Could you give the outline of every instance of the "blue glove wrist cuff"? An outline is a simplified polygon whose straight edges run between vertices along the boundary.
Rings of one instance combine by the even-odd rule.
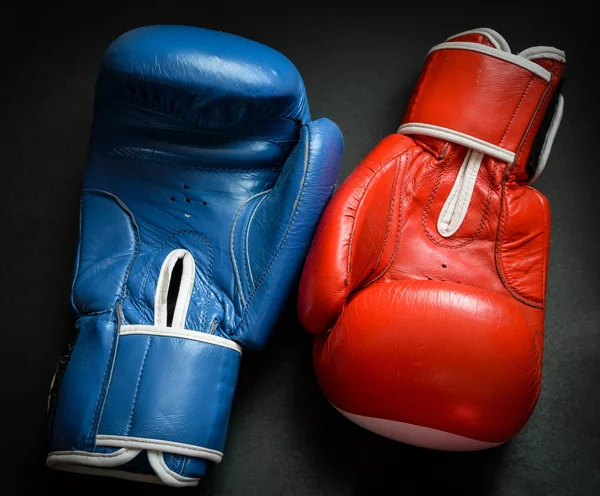
[[[90,425],[97,424],[96,436],[79,436],[72,427],[82,424],[82,412],[92,412],[88,407],[90,392],[89,372],[84,382],[80,372],[89,365],[84,358],[90,355],[80,346],[76,347],[62,382],[54,422],[62,425],[62,439],[54,438],[48,464],[57,468],[63,465],[85,465],[106,468],[116,468],[131,460],[125,453],[135,456],[142,450],[146,450],[151,464],[154,458],[169,454],[203,459],[217,463],[221,461],[234,391],[241,357],[241,348],[237,343],[210,334],[176,328],[146,325],[123,325],[119,329],[115,358],[104,395],[106,400],[97,406],[99,414],[94,413],[89,420]],[[78,341],[81,345],[91,337],[93,325],[91,329],[81,328]],[[106,456],[118,452],[123,456]]]
[[[176,454],[198,457],[220,462],[225,441],[225,437],[241,356],[241,348],[234,342],[209,334],[182,329],[142,325],[127,325],[120,328],[119,341],[113,372],[96,439],[96,446],[131,447],[135,444],[144,449],[160,445],[157,449]]]

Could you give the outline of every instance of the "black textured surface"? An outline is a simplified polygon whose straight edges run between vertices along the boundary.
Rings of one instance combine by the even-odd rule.
[[[519,496],[590,496],[600,494],[600,288],[598,164],[596,149],[598,138],[597,30],[592,13],[569,1],[558,7],[505,2],[472,4],[418,2],[366,3],[364,7],[334,8],[286,1],[263,7],[253,4],[172,1],[85,5],[77,2],[22,5],[16,10],[3,6],[0,112],[2,251],[1,471],[0,494],[86,494],[94,488],[114,495],[141,489],[146,494],[165,494],[174,489],[51,471],[43,465],[47,391],[56,361],[70,334],[67,306],[76,239],[80,188],[90,128],[95,72],[102,53],[113,39],[127,30],[147,24],[188,24],[232,32],[272,46],[291,58],[304,77],[314,118],[326,116],[339,123],[345,138],[342,179],[379,140],[396,129],[428,48],[457,32],[485,25],[501,32],[515,51],[537,44],[554,45],[567,51],[564,118],[547,169],[535,185],[549,198],[552,210],[552,235],[546,322],[546,348],[543,390],[536,411],[521,435],[502,447],[484,452],[458,454],[426,451],[389,441],[356,427],[333,410],[319,392],[311,367],[310,338],[297,323],[293,296],[270,343],[262,353],[244,355],[223,463],[190,494],[217,495],[413,495],[444,493]]]

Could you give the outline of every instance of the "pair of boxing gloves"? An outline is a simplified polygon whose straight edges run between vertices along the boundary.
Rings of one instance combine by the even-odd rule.
[[[71,299],[76,335],[59,363],[50,394],[49,466],[64,470],[181,486],[194,486],[222,456],[242,349],[261,349],[300,274],[298,309],[301,324],[314,335],[313,363],[321,389],[334,407],[358,425],[392,439],[438,450],[475,450],[495,446],[513,437],[528,421],[540,393],[550,218],[547,200],[529,185],[543,171],[564,107],[558,88],[565,60],[563,51],[540,46],[513,54],[503,37],[489,28],[459,33],[430,50],[398,131],[382,140],[334,193],[343,149],[341,131],[328,119],[311,120],[302,78],[289,60],[269,47],[225,33],[183,26],[153,26],[130,31],[113,42],[102,59],[96,90],[93,127],[85,176]]]

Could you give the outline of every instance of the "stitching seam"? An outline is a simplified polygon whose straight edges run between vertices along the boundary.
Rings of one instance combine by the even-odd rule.
[[[247,282],[247,287],[252,286],[252,290],[254,287],[254,280],[250,258],[250,252],[248,246],[249,239],[250,233],[250,229],[255,216],[259,208],[268,195],[266,192],[260,199],[254,207],[248,217],[244,231],[242,252],[244,259],[244,265],[246,269],[247,273],[245,273],[246,278]]]
[[[79,274],[81,251],[82,247],[83,235],[83,201],[84,197],[87,193],[84,191],[80,198],[79,223],[79,237],[77,251],[76,267],[75,268],[74,275],[71,286],[71,302],[75,310],[79,313],[83,313],[78,307],[75,301],[75,287]]]
[[[100,405],[100,400],[104,395],[105,399],[108,393],[106,389],[107,384],[106,384],[109,367],[114,360],[115,342],[116,344],[118,329],[117,332],[113,332],[110,349],[109,360],[107,360],[100,389],[97,397],[91,424],[86,440],[86,445],[92,445],[93,435],[96,426],[99,425]],[[113,323],[113,319],[98,319],[98,321],[104,321]]]
[[[285,231],[281,241],[267,268],[255,286],[254,290],[250,294],[239,323],[236,327],[232,335],[235,336],[247,318],[251,302],[258,291],[263,281],[269,273],[285,243],[292,225],[299,210],[301,203],[308,175],[308,169],[310,162],[310,157],[311,131],[309,126],[306,126],[308,136],[307,137],[307,141],[305,158],[306,162],[306,168],[294,210]]]
[[[351,270],[352,250],[355,232],[362,202],[370,185],[378,174],[401,155],[411,152],[415,146],[411,146],[404,149],[392,157],[384,163],[380,164],[380,166],[369,179],[367,183],[364,187],[360,197],[356,204],[356,212],[354,216],[351,234],[349,240],[349,245],[347,259],[347,280],[351,274]],[[349,281],[345,289],[347,297],[348,294],[348,289],[350,286]]]
[[[392,190],[390,196],[390,201],[388,207],[388,213],[387,217],[384,237],[381,248],[379,252],[373,268],[376,271],[386,246],[387,240],[389,236],[390,230],[391,221],[393,216],[396,192],[397,180],[398,163],[397,160],[394,169],[392,184]]]
[[[271,172],[278,172],[282,169],[279,167],[258,168],[246,169],[231,169],[205,168],[194,165],[188,165],[174,164],[170,162],[153,159],[124,155],[117,155],[101,156],[95,160],[102,162],[106,162],[124,160],[134,161],[138,163],[145,163],[174,168],[179,169],[185,169],[204,172],[209,172],[235,174],[260,173]]]
[[[260,192],[248,198],[241,204],[236,212],[230,231],[229,251],[234,273],[234,278],[240,294],[240,299],[243,306],[246,306],[247,303],[245,298],[243,286],[235,255],[235,245],[236,227],[240,218],[240,217],[248,205],[261,196],[261,198],[254,207],[252,211],[249,215],[251,217],[262,202],[272,189],[272,188]],[[242,253],[243,256],[245,247],[245,242],[243,242]],[[246,284],[246,290],[249,290],[249,284]],[[246,257],[244,257],[244,265],[245,267]],[[243,234],[241,239],[245,241]],[[255,287],[253,280],[253,287]]]
[[[212,281],[214,258],[214,251],[208,238],[201,232],[189,230],[185,230],[174,233],[166,238],[160,246],[156,249],[148,262],[147,261],[144,277],[140,286],[137,300],[144,301],[144,289],[151,271],[151,265],[156,257],[168,244],[172,238],[185,235],[193,235],[198,236],[204,241],[208,251],[209,256],[209,260],[207,272],[208,287]],[[209,296],[207,290],[207,296],[201,308],[199,307],[201,317],[199,325],[203,328],[206,320],[207,308]],[[143,310],[134,299],[133,295],[130,292],[128,302],[133,304],[136,308],[143,315],[150,321],[147,313],[151,310]],[[195,278],[192,293],[197,292],[196,286],[199,279]]]
[[[542,274],[543,278],[542,283],[542,291],[541,304],[545,307],[547,281],[548,263],[546,245],[547,234],[550,229],[546,222],[547,217],[546,212],[546,208],[543,200],[536,196],[539,199],[542,206],[544,221],[544,241],[545,245],[542,251],[543,260],[542,267]],[[527,188],[532,190],[534,189],[528,186]]]
[[[168,236],[163,242],[155,251],[146,265],[146,271],[139,290],[138,299],[143,301],[143,293],[150,271],[150,266],[160,251],[161,251],[165,248],[172,238],[183,235],[187,235],[189,234],[199,236],[201,237],[207,246],[209,253],[209,279],[212,279],[213,250],[209,240],[203,233],[191,230],[182,230],[184,231],[179,231]]]
[[[134,394],[134,397],[126,434],[124,435],[129,436],[131,432],[133,424],[133,420],[135,412],[135,407],[137,402],[139,390],[140,385],[148,354],[150,348],[152,343],[152,337],[149,337],[147,343],[146,348],[143,359],[138,378]]]
[[[502,241],[504,238],[504,234],[508,216],[507,212],[506,195],[505,189],[506,185],[506,177],[502,184],[501,214],[500,221],[500,228],[497,233],[495,247],[495,258],[497,267],[497,271],[502,282],[511,295],[523,303],[533,307],[543,309],[543,306],[538,304],[519,295],[514,289],[504,276],[505,271],[502,253]]]
[[[545,107],[547,112],[547,100],[549,100],[551,96],[550,90],[553,86],[554,79],[554,74],[552,73],[550,81],[548,82],[544,91],[544,94],[540,100],[532,118],[524,135],[519,145],[515,158],[514,164],[518,164],[523,153],[523,145],[529,140],[529,136],[531,132],[536,121],[542,118],[544,114],[540,114],[540,108]],[[537,127],[536,135],[539,130],[539,125]],[[554,65],[553,68],[554,71]]]
[[[510,128],[517,113],[534,79],[533,73],[530,77],[528,82],[515,109],[500,140],[499,145],[500,147],[503,143],[503,141],[507,134],[509,129]]]
[[[406,159],[402,172],[401,185],[398,204],[398,217],[396,239],[394,250],[385,268],[381,272],[381,273],[372,280],[368,282],[367,286],[379,280],[387,271],[393,263],[397,255],[399,249],[401,236],[401,230],[403,215],[403,209],[402,200],[404,197],[404,191],[406,187],[406,183],[405,179],[407,170],[406,162],[411,160],[410,151],[405,155]],[[412,148],[408,150],[412,150]]]
[[[117,332],[113,332],[109,356],[105,369],[94,409],[94,413],[90,427],[86,439],[86,445],[90,445],[98,430],[102,414],[108,393],[112,376],[108,374],[109,367],[112,373],[112,369],[116,356],[116,351],[118,340],[118,321],[115,327]],[[123,281],[120,298],[116,305],[122,304],[127,290],[127,281],[133,264],[139,253],[140,240],[139,229],[133,214],[125,204],[116,196],[108,192],[100,190],[84,190],[83,194],[95,196],[105,199],[112,199],[124,212],[127,216],[131,224],[132,229],[135,234],[135,251],[128,265]],[[98,321],[105,321],[113,323],[114,317],[110,319],[98,319]],[[101,398],[105,400],[100,402]]]
[[[458,249],[463,247],[475,240],[480,234],[485,224],[489,210],[493,188],[492,180],[490,180],[485,204],[480,223],[476,231],[472,237],[453,245],[441,242],[435,239],[431,233],[427,225],[427,215],[439,186],[444,171],[447,164],[447,161],[441,168],[436,185],[430,196],[422,218],[422,227],[426,235],[430,241],[439,246],[449,249]],[[492,178],[494,177],[499,166],[499,162],[494,159],[494,167],[490,176]],[[450,159],[456,152],[456,151],[451,154]]]
[[[134,108],[149,112],[150,113],[170,118],[187,125],[197,127],[195,124],[180,118],[170,113],[161,112],[133,102],[129,99],[116,97],[106,93],[99,93],[97,98],[111,100],[120,104],[124,104]],[[186,85],[180,85],[174,82],[165,82],[153,80],[140,76],[125,76],[109,69],[104,69],[103,72],[108,73],[112,72],[117,74],[120,79],[127,80],[134,80],[139,83],[139,79],[148,82],[154,86],[163,86],[169,88],[175,88],[183,90],[187,90]],[[272,121],[286,121],[301,124],[300,120],[287,117],[267,117],[257,120]],[[195,100],[195,98],[190,99]]]
[[[102,121],[102,125],[119,129],[132,129],[151,133],[173,135],[181,137],[187,137],[210,141],[229,141],[233,138],[239,141],[254,143],[268,143],[276,145],[283,148],[289,144],[293,144],[295,141],[291,139],[284,139],[277,141],[255,137],[257,138],[248,137],[244,135],[226,135],[221,136],[217,135],[208,135],[200,133],[196,133],[182,132],[175,130],[146,126],[142,126],[134,124],[120,124],[107,121]]]

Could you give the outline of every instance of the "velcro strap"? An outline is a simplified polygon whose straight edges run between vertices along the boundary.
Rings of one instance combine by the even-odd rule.
[[[108,392],[96,438],[96,445],[117,448],[145,449],[178,455],[196,457],[217,462],[221,461],[230,412],[241,356],[241,349],[237,343],[211,334],[169,327],[138,325],[125,325],[120,328],[117,352]]]
[[[430,51],[401,125],[398,130],[401,134],[430,136],[466,146],[515,166],[516,174],[525,173],[527,160],[536,135],[561,75],[564,63],[563,52],[552,48],[540,47],[527,50],[518,55],[486,45],[464,41],[449,41],[436,46]]]

